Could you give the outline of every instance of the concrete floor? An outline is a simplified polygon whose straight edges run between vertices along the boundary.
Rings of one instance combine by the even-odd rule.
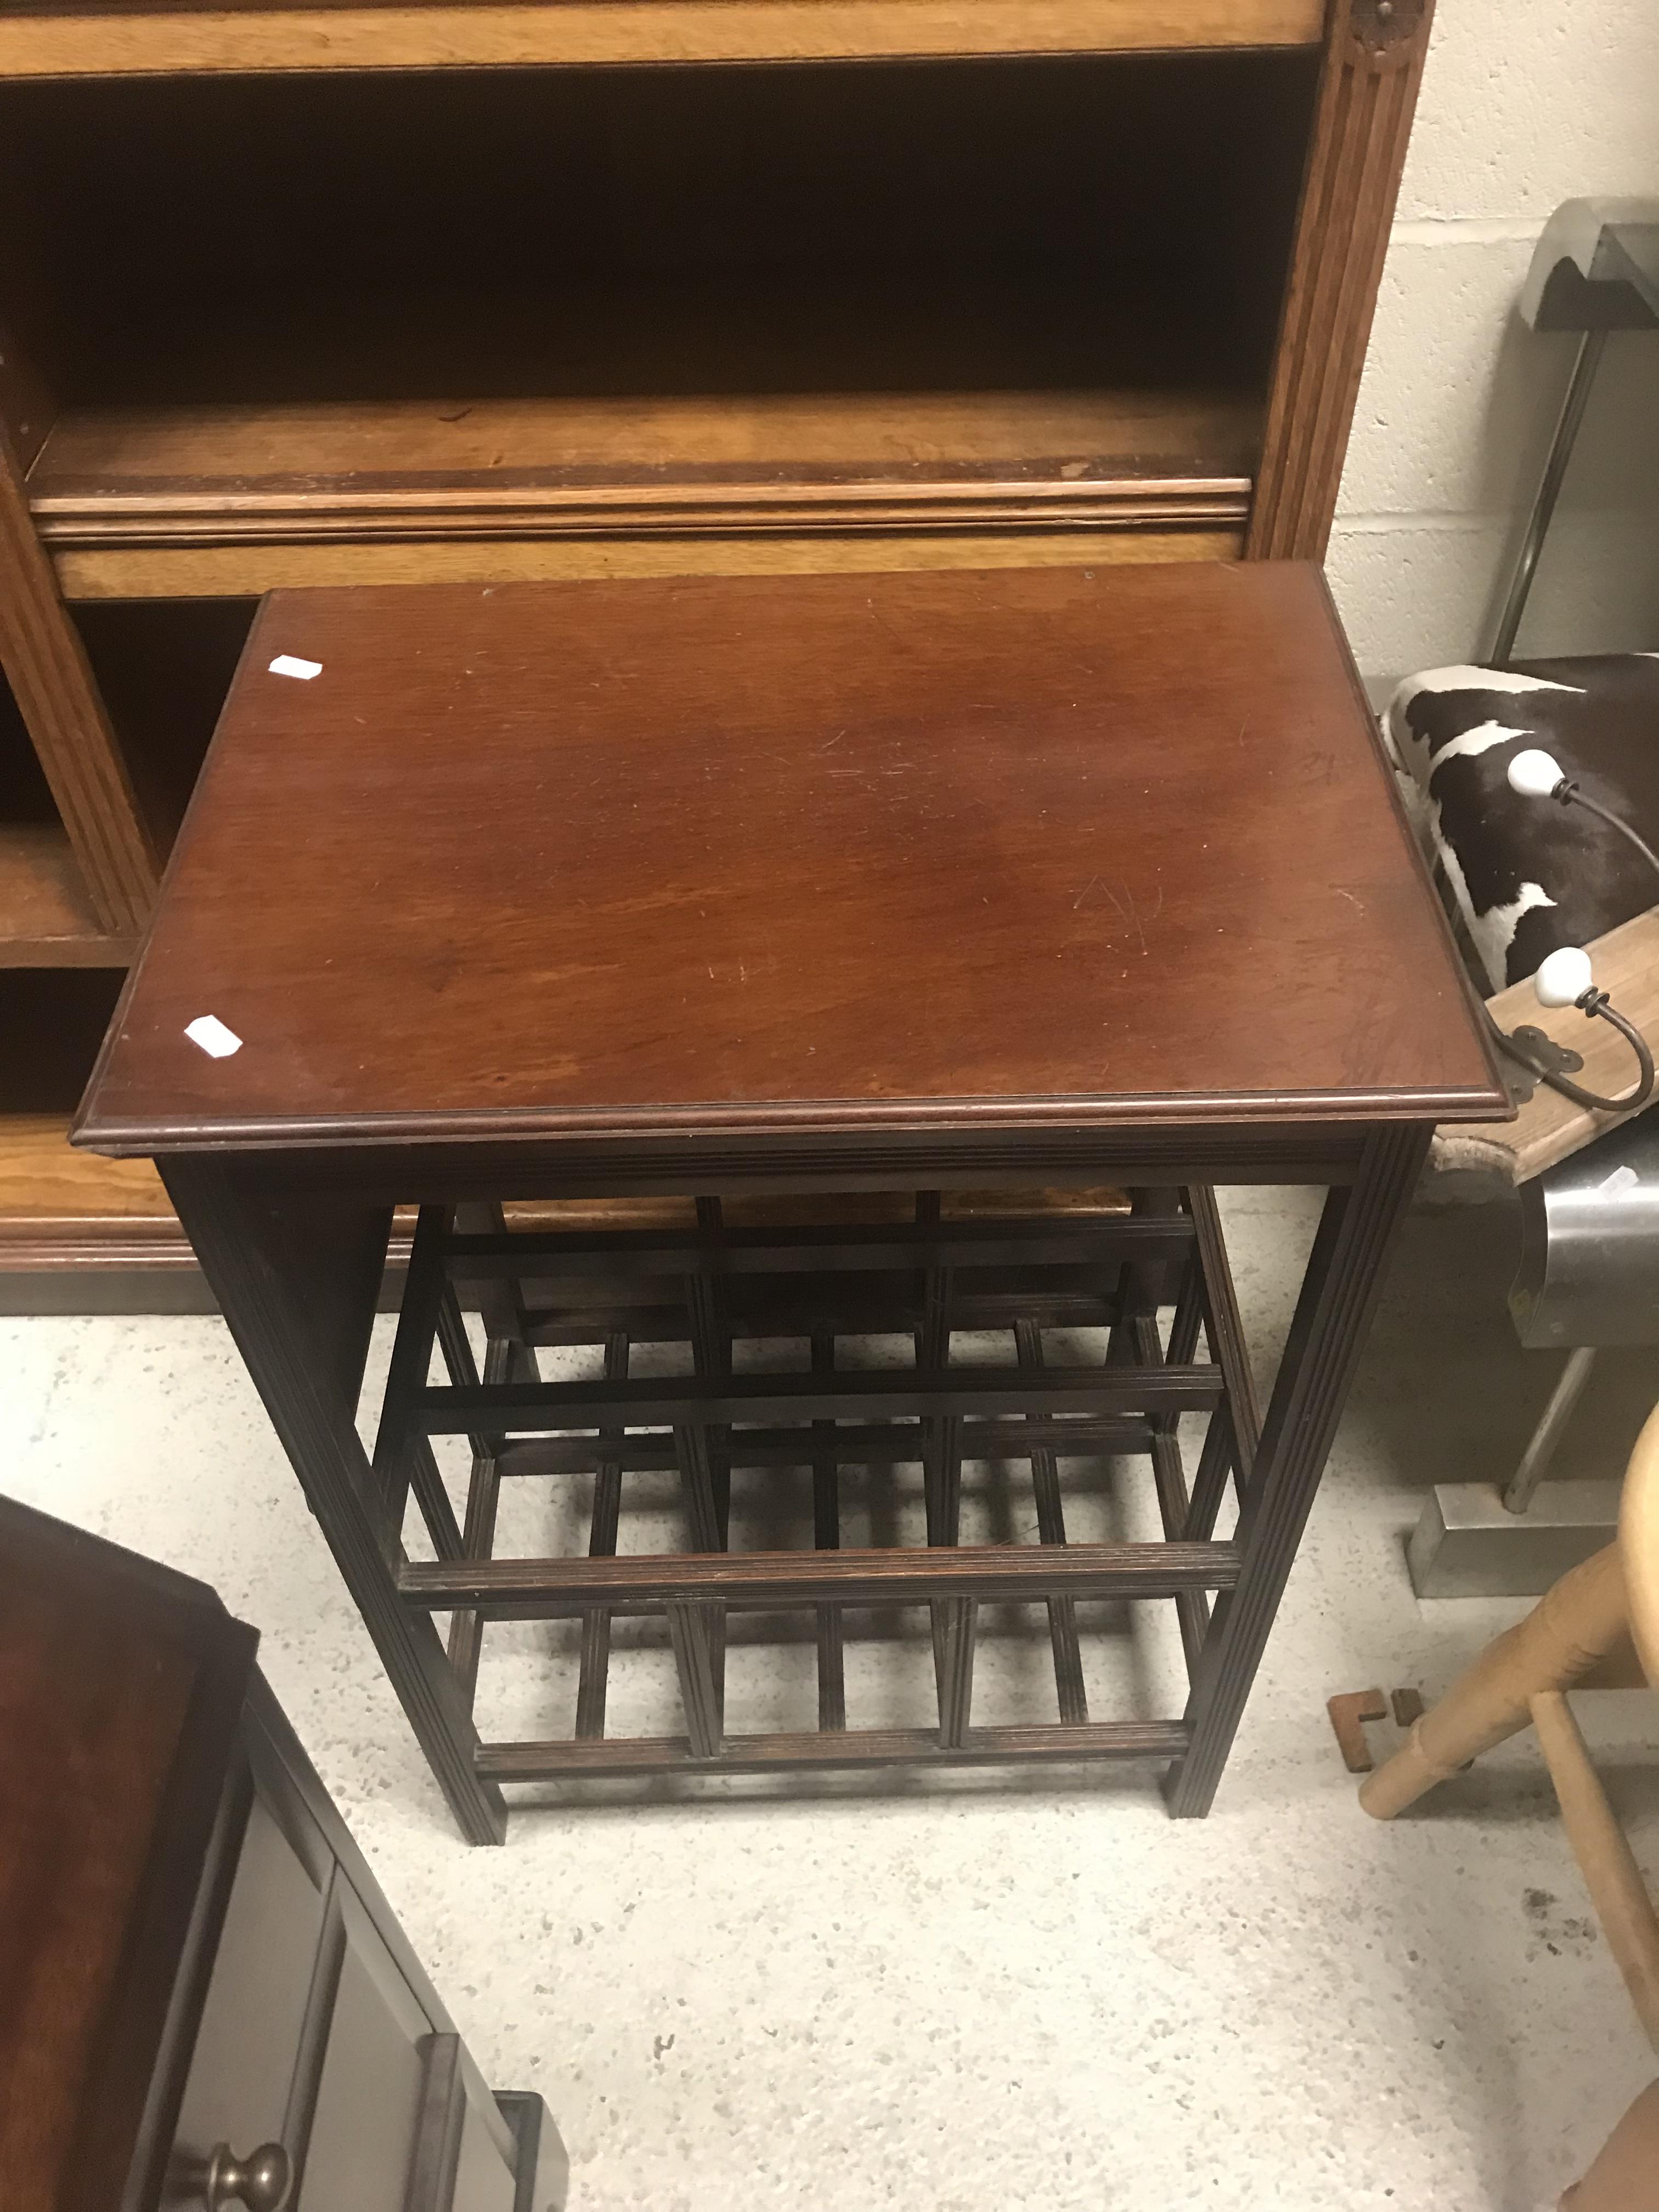
[[[1215,1813],[1206,1824],[1169,1823],[1150,1774],[1130,1769],[772,1800],[745,1791],[518,1813],[505,1850],[470,1851],[458,1841],[221,1325],[199,1319],[0,1321],[0,1483],[13,1494],[206,1578],[264,1634],[261,1662],[491,2080],[544,2093],[570,2146],[576,2212],[709,2212],[811,2204],[819,2212],[980,2212],[986,2207],[1525,2212],[1552,2203],[1653,2070],[1562,1838],[1536,1754],[1523,1742],[1444,1788],[1424,1811],[1385,1829],[1358,1814],[1323,1713],[1334,1690],[1413,1684],[1431,1695],[1519,1605],[1416,1604],[1401,1550],[1427,1483],[1504,1472],[1549,1386],[1554,1362],[1516,1348],[1503,1308],[1512,1224],[1490,1211],[1414,1217]],[[1246,1322],[1270,1373],[1312,1218],[1305,1197],[1233,1193],[1227,1208]],[[486,1733],[570,1727],[570,1678],[553,1679],[550,1631],[493,1631],[480,1692]],[[1645,1700],[1583,1701],[1639,1855],[1659,1871],[1659,1790],[1649,1771]],[[1650,1357],[1610,1359],[1577,1425],[1564,1471],[1612,1472],[1655,1394]],[[1159,1702],[1172,1648],[1164,1607],[1154,1621],[1104,1620],[1092,1688]],[[735,1650],[732,1692],[764,1717],[810,1696],[810,1650]],[[923,1638],[879,1650],[855,1682],[856,1722],[901,1711],[927,1674]],[[1030,1698],[1046,1665],[1042,1642],[991,1633],[976,1692],[992,1706]],[[661,1654],[642,1645],[617,1695],[642,1716],[662,1693]],[[1137,1528],[1145,1500],[1125,1486],[1078,1507]],[[526,1528],[554,1509],[514,1499]]]

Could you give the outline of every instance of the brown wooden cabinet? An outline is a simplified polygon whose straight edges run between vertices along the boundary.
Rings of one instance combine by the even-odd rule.
[[[201,1291],[154,1178],[58,1157],[112,979],[131,956],[257,597],[293,585],[1320,556],[1324,550],[1428,28],[1428,0],[610,0],[505,5],[173,6],[41,0],[0,19],[0,1018],[30,1073],[0,1077],[0,1305],[179,1304]],[[301,834],[307,797],[285,793],[272,835]]]
[[[0,2049],[10,2093],[0,2106],[0,2198],[11,2212],[150,2212],[240,2204],[284,2212],[554,2212],[564,2196],[563,2147],[538,2096],[490,2095],[252,1661],[255,1639],[203,1586],[10,1503],[0,1501],[0,1760],[9,1778],[0,1810]]]

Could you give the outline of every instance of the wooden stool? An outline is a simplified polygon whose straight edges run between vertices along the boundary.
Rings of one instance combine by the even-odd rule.
[[[1262,563],[284,593],[265,602],[76,1134],[94,1150],[153,1155],[463,1832],[499,1841],[505,1784],[588,1777],[1116,1758],[1161,1759],[1175,1814],[1208,1810],[1310,1504],[1395,1232],[1436,1121],[1501,1111],[1502,1097],[1317,570]],[[1217,1182],[1319,1183],[1329,1191],[1272,1401],[1259,1415],[1212,1192]],[[480,1742],[472,1709],[483,1625],[516,1617],[580,1623],[575,1734],[554,1741]],[[1099,1597],[1174,1604],[1191,1681],[1178,1716],[1094,1717],[1082,1691],[1076,1603]],[[792,1613],[817,1638],[818,1729],[744,1735],[725,1724],[726,1616]],[[850,1610],[930,1608],[938,1720],[921,1728],[854,1725],[842,1661]],[[1048,1608],[1058,1716],[974,1724],[976,1609],[990,1601]],[[678,1666],[682,1733],[620,1738],[605,1732],[610,1627],[624,1613],[664,1623]],[[1162,1541],[1068,1543],[1061,1470],[1108,1449],[1143,1458]],[[583,1557],[499,1557],[494,1530],[501,1484],[530,1471],[596,1483]],[[366,1455],[354,1419],[392,1207],[421,1207],[377,1441]],[[907,1543],[841,1548],[838,1470],[922,1466],[926,1527]],[[810,1468],[813,1510],[788,1547],[728,1549],[732,1468]],[[1037,1541],[960,1544],[963,1460],[1024,1463]],[[656,1468],[678,1478],[678,1543],[616,1554],[627,1478]],[[1104,1363],[1046,1357],[1043,1330],[1077,1320],[1109,1330]],[[836,1339],[878,1330],[909,1343],[907,1364],[848,1370]],[[796,1372],[752,1372],[732,1347],[755,1334],[805,1340]],[[545,1378],[538,1346],[602,1344],[602,1376]],[[1010,1365],[954,1360],[952,1334],[990,1324],[1014,1339]],[[430,1440],[471,1438],[471,1494],[457,1514]],[[688,1374],[639,1374],[634,1347],[669,1339],[689,1346]],[[306,794],[307,833],[272,840],[276,789]],[[1189,1491],[1176,1428],[1183,1411],[1209,1422]],[[463,1291],[483,1305],[489,1346],[480,1369],[461,1322]],[[402,1540],[412,1492],[434,1557],[410,1559]]]
[[[1648,2039],[1659,2048],[1659,1922],[1643,1878],[1589,1757],[1565,1693],[1574,1688],[1659,1685],[1659,1411],[1642,1431],[1628,1465],[1617,1540],[1560,1579],[1524,1620],[1492,1642],[1439,1702],[1414,1724],[1406,1745],[1359,1788],[1359,1803],[1378,1819],[1390,1819],[1472,1759],[1532,1723],[1551,1774],[1571,1844],[1611,1950]],[[1637,2212],[1659,2205],[1659,2084],[1639,2099],[1583,2184],[1565,2200],[1577,2212]]]

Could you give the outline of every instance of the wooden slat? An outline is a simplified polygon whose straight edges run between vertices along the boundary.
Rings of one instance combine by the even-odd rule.
[[[1437,1135],[1432,1159],[1436,1169],[1480,1169],[1516,1185],[1528,1181],[1630,1116],[1581,1107],[1541,1084],[1512,1120],[1444,1127]],[[1586,1017],[1572,1006],[1547,1010],[1539,1005],[1530,980],[1501,992],[1487,1002],[1492,1018],[1506,1034],[1529,1025],[1583,1056],[1584,1066],[1572,1079],[1602,1096],[1616,1097],[1632,1087],[1638,1070],[1630,1047],[1608,1023]],[[1596,981],[1659,1055],[1659,908],[1655,908],[1608,933],[1589,946]]]
[[[971,1712],[977,1607],[972,1598],[953,1598],[939,1608],[944,1656],[939,1688],[939,1747],[943,1750],[959,1749],[966,1740]]]
[[[722,1730],[721,1697],[713,1650],[718,1606],[671,1599],[665,1607],[692,1754],[701,1760],[714,1758],[720,1751]]]
[[[1320,0],[723,0],[723,5],[669,0],[568,0],[563,4],[356,6],[236,9],[107,10],[10,16],[0,22],[0,77],[548,65],[1311,46],[1324,28]]]
[[[956,1367],[937,1371],[872,1370],[813,1377],[745,1373],[720,1378],[649,1377],[623,1385],[602,1382],[514,1383],[487,1390],[440,1387],[415,1391],[407,1406],[411,1421],[429,1434],[469,1433],[480,1427],[518,1432],[620,1424],[679,1427],[747,1419],[759,1423],[811,1419],[830,1411],[850,1420],[909,1413],[933,1417],[1102,1412],[1113,1408],[1206,1411],[1222,1394],[1220,1370],[1207,1366],[1139,1368],[1125,1364],[1111,1368],[1053,1368],[1032,1376],[1012,1369]]]
[[[459,1559],[466,1553],[463,1535],[428,1441],[423,1437],[415,1438],[410,1453],[410,1480],[423,1521],[435,1551],[441,1558]]]
[[[921,1304],[894,1286],[894,1295],[867,1294],[856,1278],[843,1275],[817,1279],[807,1277],[764,1279],[764,1289],[732,1300],[732,1331],[734,1340],[808,1339],[822,1329],[838,1334],[912,1334],[920,1324]],[[635,1343],[684,1341],[684,1307],[652,1299],[596,1297],[588,1293],[532,1322],[528,1341],[548,1346],[599,1343],[611,1329],[626,1327]],[[951,1327],[957,1330],[1006,1330],[1027,1317],[1046,1329],[1108,1328],[1115,1318],[1115,1304],[1102,1297],[1073,1291],[1045,1293],[1034,1290],[956,1295],[947,1309]]]
[[[53,559],[59,586],[70,600],[255,597],[283,588],[525,581],[716,574],[861,573],[1230,561],[1238,557],[1244,540],[1242,526],[1135,529],[1066,528],[1046,531],[880,532],[801,536],[428,540],[412,543],[283,544],[198,548],[64,550]]]
[[[714,1600],[750,1610],[822,1601],[865,1606],[911,1605],[966,1596],[983,1601],[1038,1602],[1048,1595],[1169,1597],[1183,1589],[1229,1589],[1237,1579],[1240,1554],[1233,1544],[1156,1543],[945,1548],[921,1553],[896,1548],[773,1553],[712,1553],[602,1559],[531,1559],[406,1564],[397,1577],[399,1592],[413,1604],[436,1612],[475,1604],[490,1616],[562,1617],[598,1602],[661,1605]]]
[[[871,1192],[739,1193],[722,1196],[723,1216],[728,1229],[748,1231],[837,1225],[843,1229],[911,1223],[915,1203],[909,1192],[892,1190]],[[688,1195],[533,1200],[505,1206],[505,1218],[514,1231],[574,1234],[632,1230],[690,1235],[696,1227],[696,1200]],[[942,1194],[942,1218],[947,1221],[1094,1219],[1127,1215],[1128,1194],[1115,1185],[947,1191]]]
[[[752,532],[1078,526],[1243,526],[1261,434],[1260,401],[1236,392],[1103,387],[1096,389],[544,398],[159,407],[72,411],[60,418],[28,475],[29,503],[43,541],[53,551],[586,536],[623,537],[693,530]]]
[[[453,1557],[463,1550],[459,1529],[452,1547],[443,1541],[451,1531],[442,1520],[448,1505],[425,1432],[416,1413],[430,1366],[440,1304],[444,1294],[443,1245],[449,1217],[448,1208],[427,1205],[418,1215],[374,1449],[372,1469],[382,1519],[381,1540],[389,1555],[395,1557],[400,1546],[407,1496],[412,1483],[416,1491],[436,1549]],[[465,1393],[476,1401],[485,1396],[482,1389]]]
[[[505,1277],[530,1281],[598,1278],[790,1273],[808,1264],[817,1272],[915,1269],[948,1263],[951,1267],[1040,1267],[1176,1255],[1193,1241],[1193,1224],[1181,1215],[1169,1219],[1109,1219],[1028,1227],[1006,1224],[987,1230],[971,1222],[911,1223],[878,1231],[854,1230],[837,1223],[781,1231],[732,1230],[717,1242],[696,1235],[669,1238],[649,1228],[569,1237],[537,1233],[453,1237],[447,1246],[447,1271],[459,1282]]]
[[[1086,1698],[1074,1605],[1069,1601],[1051,1599],[1048,1605],[1060,1719],[1068,1724],[1081,1724],[1087,1720]],[[1066,1541],[1062,1499],[1056,1453],[1044,1444],[1032,1443],[1030,1451],[1040,1543],[1063,1547]],[[1015,1326],[1017,1355],[1022,1370],[1031,1374],[1043,1368],[1045,1358],[1040,1328],[1031,1320],[1021,1320]]]
[[[726,1737],[714,1762],[701,1761],[684,1737],[485,1744],[477,1754],[477,1771],[495,1781],[522,1783],[593,1777],[610,1771],[669,1771],[705,1764],[716,1771],[769,1771],[797,1767],[830,1769],[887,1765],[898,1759],[951,1765],[1043,1760],[1177,1758],[1187,1747],[1188,1731],[1180,1721],[1096,1723],[1077,1727],[1038,1725],[973,1729],[958,1747],[943,1748],[933,1729],[897,1729],[780,1733]]]
[[[461,1550],[466,1559],[488,1559],[493,1553],[501,1474],[489,1439],[480,1439],[485,1449],[475,1449],[471,1472]],[[475,1692],[482,1650],[483,1624],[476,1613],[460,1609],[452,1616],[448,1642],[449,1661],[470,1698]],[[506,1340],[494,1339],[487,1345],[484,1379],[491,1383],[507,1379],[513,1369],[512,1346]]]
[[[1223,1401],[1211,1418],[1187,1514],[1184,1534],[1205,1540],[1212,1534],[1230,1471],[1242,1504],[1252,1479],[1261,1428],[1261,1409],[1213,1186],[1194,1183],[1188,1191],[1202,1284],[1206,1332],[1211,1353],[1221,1366],[1226,1389]]]
[[[810,1428],[738,1429],[734,1436],[733,1464],[739,1467],[805,1466],[824,1452],[826,1427],[836,1465],[878,1467],[921,1463],[926,1453],[926,1436],[921,1424],[814,1422]],[[1144,1416],[1110,1415],[1051,1420],[1040,1417],[988,1419],[972,1425],[968,1439],[974,1457],[991,1460],[1019,1459],[1042,1450],[1072,1457],[1149,1452],[1152,1430]],[[606,1455],[614,1455],[623,1472],[674,1469],[681,1464],[672,1437],[636,1432],[611,1443],[600,1435],[542,1437],[509,1442],[499,1456],[501,1475],[535,1477],[592,1471]]]
[[[1190,1505],[1173,1415],[1161,1415],[1152,1423],[1152,1460],[1155,1489],[1166,1538],[1174,1540],[1186,1537]],[[1178,1594],[1176,1601],[1183,1650],[1189,1674],[1195,1668],[1208,1625],[1208,1604],[1204,1592],[1188,1590]],[[1136,1357],[1147,1363],[1158,1356],[1161,1347],[1156,1316],[1140,1314],[1133,1322]]]
[[[604,1736],[611,1642],[611,1617],[604,1607],[594,1607],[582,1615],[575,1734],[582,1738]],[[605,1431],[599,1438],[600,1454],[596,1474],[590,1529],[590,1556],[616,1556],[618,1534],[623,1467],[617,1451],[623,1441],[620,1431]],[[624,1332],[614,1332],[605,1346],[605,1376],[611,1382],[627,1379],[630,1341]]]
[[[846,1726],[843,1625],[839,1607],[820,1605],[817,1616],[817,1665],[819,1729],[844,1730]],[[814,1547],[834,1552],[841,1547],[839,1474],[835,1423],[813,1423],[813,1462]],[[835,1340],[832,1333],[819,1331],[811,1340],[813,1374],[822,1376],[835,1372]]]

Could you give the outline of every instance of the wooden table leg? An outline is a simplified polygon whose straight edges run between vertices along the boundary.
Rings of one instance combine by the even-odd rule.
[[[1431,1133],[1423,1124],[1387,1124],[1369,1132],[1353,1184],[1331,1190],[1320,1222],[1236,1532],[1243,1560],[1237,1586],[1218,1596],[1194,1675],[1185,1719],[1192,1732],[1188,1750],[1168,1770],[1164,1790],[1176,1817],[1202,1817],[1210,1808],[1291,1568],[1366,1334],[1393,1241],[1420,1171]]]
[[[398,1558],[383,1551],[371,1468],[353,1419],[391,1217],[388,1209],[356,1206],[344,1195],[319,1202],[253,1194],[222,1158],[192,1155],[159,1162],[167,1188],[353,1598],[465,1838],[473,1843],[501,1843],[507,1810],[498,1786],[478,1777],[473,1761],[478,1744],[465,1692],[447,1658],[432,1619],[403,1605],[394,1579]]]

